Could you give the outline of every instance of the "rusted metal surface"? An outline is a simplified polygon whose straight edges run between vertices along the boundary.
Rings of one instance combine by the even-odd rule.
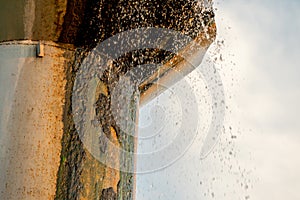
[[[211,17],[211,21],[206,24],[206,30],[202,30],[199,34],[191,43],[187,44],[185,48],[181,49],[176,55],[169,59],[157,70],[152,73],[139,85],[140,97],[140,107],[146,104],[149,102],[175,83],[194,70],[202,61],[202,59],[206,52],[209,46],[214,40],[216,36],[216,26],[213,19]],[[200,48],[192,48],[191,45],[198,44]],[[194,64],[197,63],[197,65]]]
[[[23,40],[23,39],[52,41],[51,45],[45,45],[45,55],[40,58],[31,58],[33,65],[25,64],[36,76],[32,79],[25,69],[20,87],[27,87],[19,91],[25,99],[18,99],[13,116],[18,116],[19,121],[11,132],[18,134],[17,138],[26,136],[26,140],[12,143],[14,151],[9,152],[14,155],[15,167],[8,170],[6,178],[10,183],[2,194],[9,199],[28,199],[35,198],[37,194],[40,199],[128,199],[134,199],[135,178],[133,173],[124,172],[110,168],[98,161],[84,146],[75,127],[72,114],[72,91],[77,72],[82,61],[96,45],[112,36],[124,31],[144,27],[153,27],[171,29],[179,32],[191,38],[202,46],[204,52],[215,38],[216,32],[214,21],[214,14],[209,1],[201,1],[183,0],[179,1],[165,0],[153,1],[123,0],[52,0],[48,1],[38,0],[28,0],[23,2],[7,1],[0,12],[0,41]],[[110,71],[105,71],[98,84],[94,102],[97,106],[94,112],[100,124],[103,134],[116,145],[129,152],[136,152],[136,138],[124,133],[111,116],[112,112],[110,105],[112,89],[119,78],[137,66],[145,64],[164,64],[161,66],[143,74],[143,81],[138,88],[141,95],[140,101],[145,103],[158,94],[155,89],[159,79],[170,85],[177,81],[178,77],[171,73],[164,73],[174,69],[183,70],[185,75],[193,69],[186,68],[186,62],[179,54],[191,48],[187,45],[185,49],[177,55],[161,49],[143,49],[127,52],[111,63]],[[35,123],[40,127],[49,127],[43,136],[44,146],[51,149],[55,147],[55,153],[51,155],[40,147],[34,156],[28,147],[20,146],[25,141],[31,146],[40,146],[40,140],[30,140],[31,131],[26,129],[21,134],[20,127],[34,128]],[[17,160],[23,157],[22,151],[28,153],[35,161],[30,164],[36,166],[31,172]],[[134,157],[127,157],[118,154],[113,157],[128,168],[134,168],[135,162]],[[31,181],[37,186],[32,194],[31,189],[20,189],[27,186],[25,181],[21,182],[14,187],[14,183],[21,179],[26,180],[30,173],[32,176]],[[39,117],[38,113],[43,113],[40,119],[30,118],[30,114],[26,115],[30,106],[34,109],[30,112],[37,113],[35,117]],[[139,102],[135,99],[131,106],[133,110],[137,111]],[[10,16],[10,12],[18,13],[14,17],[14,24],[10,19],[2,20]],[[132,112],[130,116],[133,120],[137,120],[136,112]],[[17,190],[20,198],[14,198],[12,192]],[[51,173],[43,170],[45,166],[51,169]],[[30,99],[35,98],[33,105],[26,98]],[[101,144],[101,138],[93,138]],[[108,147],[103,153],[111,152]],[[51,156],[52,162],[45,162]],[[131,127],[132,132],[136,132],[135,127]],[[31,93],[25,93],[32,87]],[[12,42],[5,45],[13,45]],[[44,180],[39,178],[45,176]]]

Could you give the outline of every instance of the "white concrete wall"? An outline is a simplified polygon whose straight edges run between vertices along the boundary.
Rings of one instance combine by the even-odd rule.
[[[36,43],[31,41],[13,44],[1,43],[0,48],[0,156],[0,199],[6,200],[15,199],[54,199],[56,187],[56,181],[57,171],[59,167],[61,147],[61,139],[63,132],[63,123],[62,119],[65,96],[65,89],[66,79],[65,72],[67,59],[62,55],[66,52],[60,48],[50,45],[45,45],[45,56],[41,58],[36,57]]]

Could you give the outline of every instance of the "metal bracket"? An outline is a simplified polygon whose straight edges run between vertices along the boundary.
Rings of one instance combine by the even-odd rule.
[[[40,40],[37,45],[36,52],[36,56],[39,57],[44,57],[44,44],[40,43],[42,42]]]

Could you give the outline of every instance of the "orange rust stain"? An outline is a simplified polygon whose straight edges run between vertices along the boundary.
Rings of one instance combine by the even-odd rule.
[[[8,131],[11,137],[9,146],[9,150],[5,156],[9,160],[8,169],[6,173],[6,187],[0,194],[0,199],[25,199],[29,200],[34,199],[54,199],[56,188],[57,172],[60,163],[61,141],[63,130],[63,113],[65,97],[66,73],[66,63],[67,59],[62,56],[66,52],[58,48],[45,45],[45,56],[42,58],[26,58],[24,63],[16,58],[16,62],[22,66],[15,94],[15,98],[10,115],[10,122],[8,127]]]
[[[112,187],[114,190],[116,194],[117,192],[117,186],[120,179],[120,172],[118,169],[114,169],[107,167],[105,173],[103,183],[103,189],[106,189]],[[110,139],[113,144],[116,147],[120,148],[120,146],[115,129],[112,127],[110,127],[110,131],[111,135],[110,134]],[[114,161],[112,161],[118,165],[115,166],[120,166],[116,163],[119,163],[120,156],[118,153],[116,156],[115,152],[113,156]],[[110,145],[109,148],[108,152],[112,152],[112,148]]]

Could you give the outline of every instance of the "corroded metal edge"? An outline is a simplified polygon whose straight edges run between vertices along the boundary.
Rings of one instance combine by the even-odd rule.
[[[206,30],[204,30],[191,42],[183,49],[179,51],[176,55],[169,60],[148,78],[140,84],[139,89],[141,93],[140,100],[140,107],[146,104],[168,88],[180,80],[185,76],[191,72],[200,65],[205,54],[211,43],[215,40],[217,31],[215,23],[213,17],[206,27]],[[198,48],[194,48],[195,44],[199,45]],[[191,56],[185,56],[189,54]]]

